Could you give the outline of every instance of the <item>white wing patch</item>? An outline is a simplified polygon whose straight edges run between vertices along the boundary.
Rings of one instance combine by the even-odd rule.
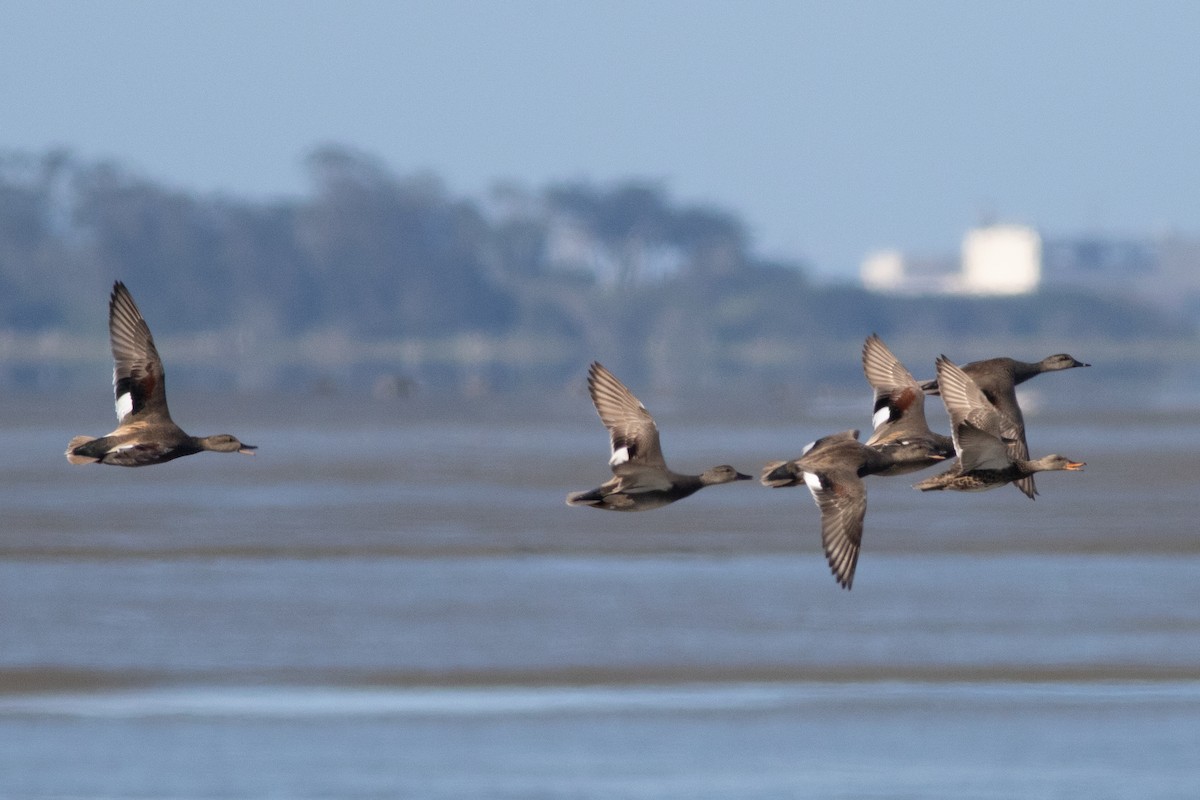
[[[818,474],[807,472],[803,472],[804,480],[810,491],[816,492],[822,489],[822,483]]]
[[[617,466],[626,462],[629,461],[629,453],[627,447],[621,447],[614,450],[609,462],[610,466]]]
[[[877,429],[882,425],[892,420],[891,419],[890,406],[886,405],[875,412],[872,418],[873,425],[873,429]]]
[[[816,442],[815,440],[804,446],[801,452],[801,456],[807,454],[815,446]]]
[[[131,413],[133,409],[133,400],[130,392],[125,392],[116,398],[115,407],[118,420],[123,420],[125,416]]]

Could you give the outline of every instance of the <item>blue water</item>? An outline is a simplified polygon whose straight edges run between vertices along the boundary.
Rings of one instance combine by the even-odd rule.
[[[1197,786],[1196,725],[1200,697],[1195,684],[919,684],[886,682],[848,685],[804,684],[471,689],[333,690],[322,687],[118,692],[106,697],[59,697],[2,706],[5,786],[9,796],[174,797],[852,797],[1192,797]]]
[[[348,410],[339,398],[271,400],[300,410],[273,414],[261,397],[223,404],[172,402],[175,415],[200,434],[228,430],[261,447],[257,457],[205,454],[143,471],[69,466],[60,453],[70,435],[108,430],[109,418],[90,406],[45,399],[7,421],[0,470],[0,798],[1190,798],[1200,796],[1200,470],[1200,430],[1185,412],[1119,416],[1034,413],[1028,420],[1034,453],[1055,451],[1089,462],[1085,473],[1043,475],[1036,503],[1007,488],[980,495],[922,495],[907,487],[917,476],[869,480],[868,530],[853,592],[837,588],[820,554],[816,507],[803,489],[770,491],[752,483],[712,488],[670,508],[633,516],[566,507],[564,495],[604,480],[607,442],[585,398],[564,398],[564,412],[361,403]],[[736,416],[700,422],[659,414],[668,461],[688,471],[727,461],[750,473],[771,459],[794,456],[813,437],[865,421],[809,416],[765,424]]]

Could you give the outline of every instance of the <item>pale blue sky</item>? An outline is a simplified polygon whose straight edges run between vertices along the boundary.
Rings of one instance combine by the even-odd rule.
[[[896,245],[924,252],[955,251],[965,227],[985,217],[1033,223],[1049,234],[1200,232],[1200,2],[1047,2],[1042,0],[861,2],[562,2],[437,0],[433,2],[60,2],[5,0],[0,10],[0,147],[39,151],[62,144],[89,158],[112,157],[153,179],[184,187],[259,197],[306,190],[301,158],[318,143],[343,142],[378,156],[397,173],[433,170],[457,193],[479,197],[496,178],[515,179],[533,188],[559,179],[661,178],[678,201],[706,201],[734,210],[748,222],[760,253],[808,259],[824,275],[853,275],[867,250]]]

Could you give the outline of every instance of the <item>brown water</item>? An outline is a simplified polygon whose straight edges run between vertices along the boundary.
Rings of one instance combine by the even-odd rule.
[[[922,475],[871,479],[864,547],[853,592],[838,589],[820,554],[817,511],[805,490],[767,490],[755,483],[715,487],[664,510],[632,515],[565,507],[565,494],[605,479],[607,439],[584,397],[508,406],[492,402],[407,404],[283,397],[173,400],[175,415],[196,433],[232,432],[261,448],[257,457],[206,454],[142,470],[69,466],[60,453],[72,434],[108,431],[111,417],[89,404],[25,397],[8,398],[0,478],[0,797],[171,797],[658,798],[735,797],[1200,797],[1200,430],[1191,411],[1060,410],[1029,414],[1031,449],[1088,461],[1086,473],[1043,475],[1036,503],[1009,488],[978,495],[920,494],[908,486]],[[688,472],[726,461],[750,473],[825,433],[865,423],[857,397],[763,424],[750,409],[656,410],[671,465]]]

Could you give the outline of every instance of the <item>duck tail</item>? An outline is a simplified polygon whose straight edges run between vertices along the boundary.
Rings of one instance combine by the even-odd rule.
[[[956,474],[955,469],[932,476],[911,485],[916,489],[924,492],[938,490],[945,490],[947,486],[951,483]]]
[[[772,488],[780,488],[799,485],[804,480],[791,468],[792,462],[779,461],[770,463],[763,467],[760,479],[762,485]]]
[[[598,488],[593,490],[573,492],[569,494],[566,499],[566,504],[570,506],[597,506],[601,504],[603,500],[603,496]]]
[[[91,436],[81,435],[71,439],[65,452],[66,457],[69,462],[73,464],[97,463],[100,459],[93,456],[82,454],[75,451],[94,440]]]

